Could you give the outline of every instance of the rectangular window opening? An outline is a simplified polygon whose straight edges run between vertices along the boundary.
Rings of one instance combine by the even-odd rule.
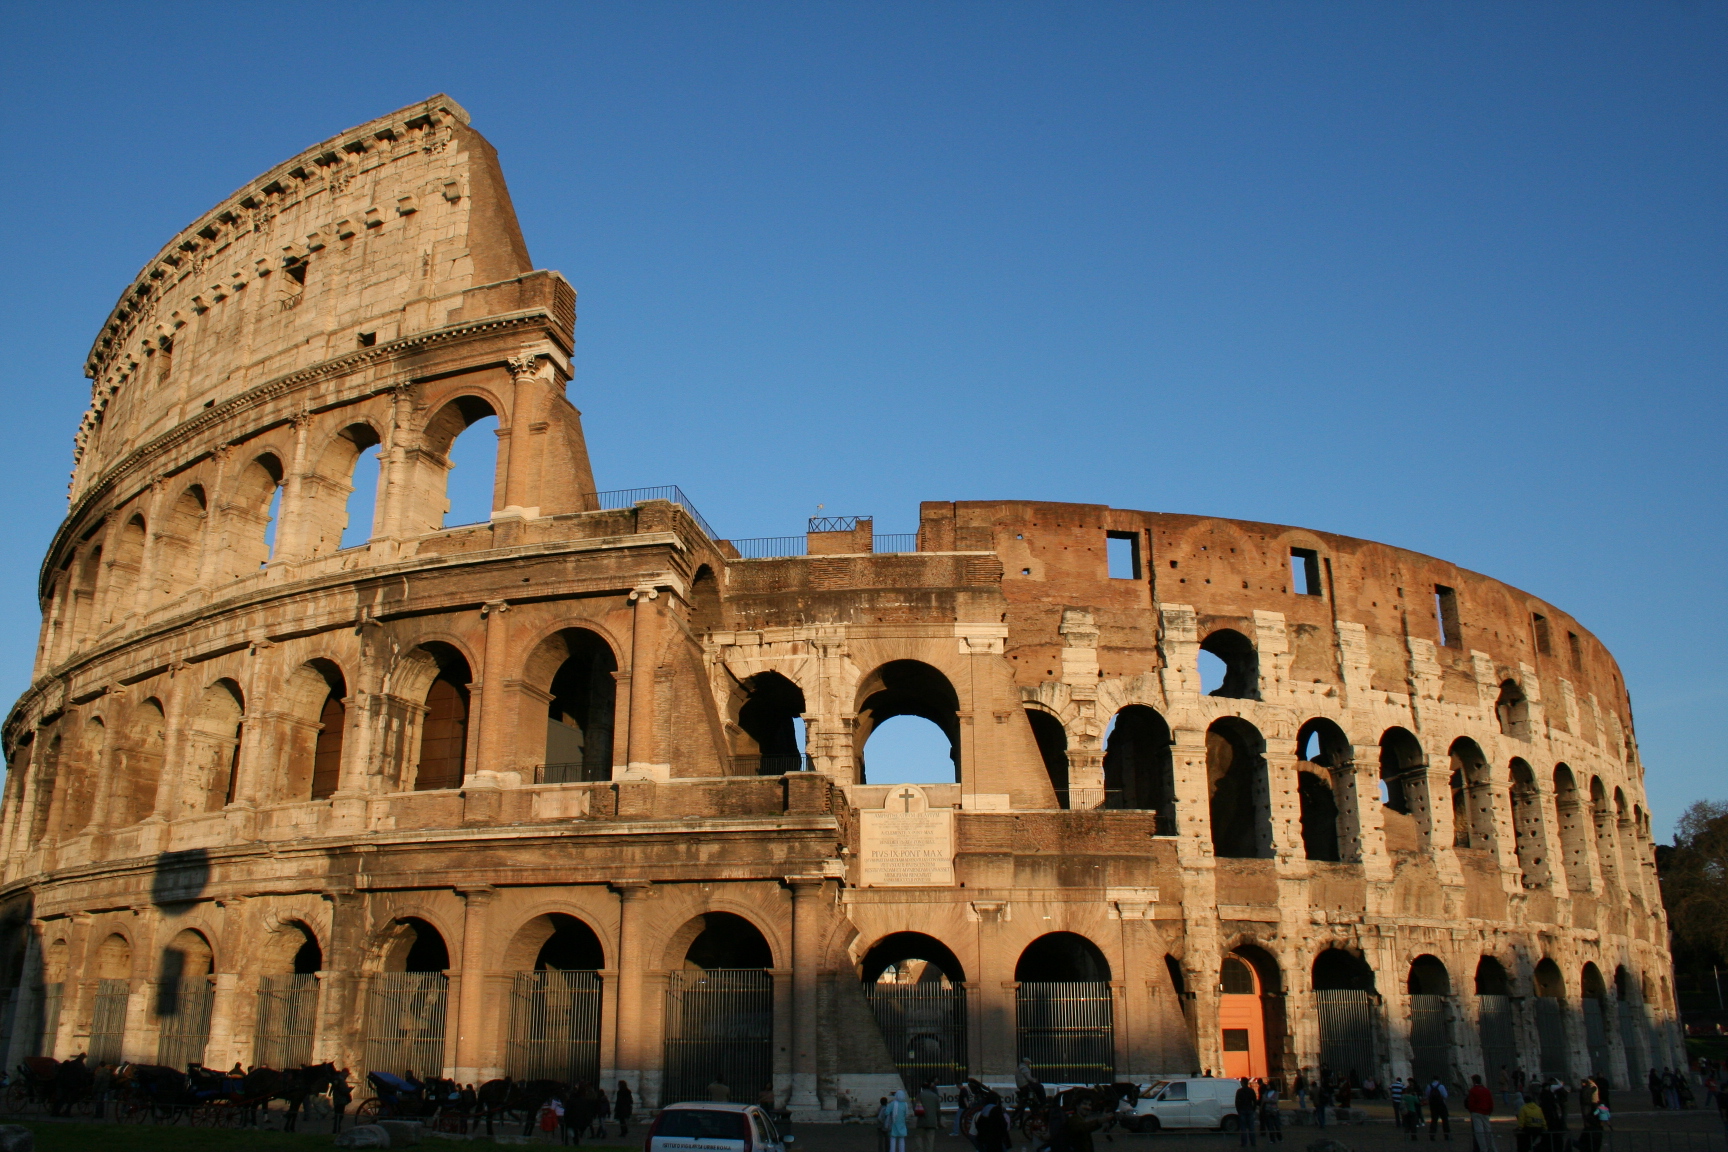
[[[1567,634],[1572,666],[1575,671],[1582,668],[1582,650],[1580,638],[1576,633],[1569,631]]]
[[[1294,591],[1301,595],[1322,596],[1324,592],[1320,572],[1320,560],[1316,550],[1292,548],[1290,555],[1291,571]]]
[[[1222,1029],[1223,1051],[1230,1052],[1246,1052],[1250,1050],[1250,1038],[1248,1029]]]
[[[1439,641],[1442,647],[1457,648],[1463,646],[1458,614],[1457,595],[1454,589],[1440,585],[1434,585],[1435,606],[1439,635]]]
[[[1545,656],[1552,656],[1551,636],[1549,623],[1545,615],[1538,613],[1532,613],[1532,619],[1536,648],[1539,654]]]
[[[1107,533],[1108,576],[1112,579],[1128,579],[1137,580],[1141,578],[1140,534],[1136,532],[1121,532],[1111,531]]]

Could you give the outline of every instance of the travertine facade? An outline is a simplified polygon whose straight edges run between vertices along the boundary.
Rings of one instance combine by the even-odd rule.
[[[767,1008],[752,1018],[777,1087],[798,1111],[831,1113],[877,1095],[910,1045],[998,1076],[1022,1050],[1129,1078],[1198,1067],[1285,1071],[1327,1060],[1379,1075],[1442,1058],[1464,1073],[1501,1058],[1623,1077],[1676,1059],[1665,936],[1629,703],[1612,657],[1565,612],[1487,577],[1385,545],[1283,526],[1032,501],[925,503],[914,550],[883,553],[867,522],[817,525],[797,557],[714,538],[679,493],[597,494],[568,384],[576,295],[560,274],[532,268],[493,152],[454,103],[439,97],[332,138],[248,184],[169,243],[124,294],[86,361],[94,402],[78,434],[70,510],[41,571],[43,622],[34,683],[7,720],[4,822],[8,1066],[32,1051],[244,1063],[316,1058],[375,1068],[411,1058],[466,1081],[515,1072],[548,1026],[527,1009],[537,968],[594,971],[584,1066],[656,1096],[699,1020],[677,1004],[694,967],[755,970]],[[957,781],[908,792],[868,781],[864,745],[874,724],[907,713],[935,721],[953,741]],[[922,959],[962,990],[957,1025],[878,1034],[865,980]],[[498,418],[494,511],[488,523],[444,526],[450,444],[486,416]],[[1050,1049],[1033,1028],[1050,980],[1101,991],[1085,1010],[1089,1051]],[[377,445],[381,470],[369,541],[340,548],[358,458]],[[410,992],[443,1004],[406,1025],[382,1016]],[[1202,649],[1229,668],[1220,690],[1200,692]],[[205,1025],[178,1006],[209,987]],[[1106,548],[1124,549],[1130,569],[1112,579]]]

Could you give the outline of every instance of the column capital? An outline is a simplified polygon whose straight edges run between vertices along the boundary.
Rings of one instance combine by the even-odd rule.
[[[467,903],[471,907],[484,904],[492,900],[498,894],[495,886],[488,884],[470,886],[458,886],[454,889]]]
[[[617,892],[622,900],[628,901],[646,898],[652,894],[653,885],[651,880],[644,879],[616,879],[608,882],[610,887]]]
[[[796,897],[807,897],[820,894],[821,887],[831,878],[821,874],[799,874],[782,877],[784,882],[793,892]]]
[[[483,618],[495,613],[503,614],[511,610],[511,606],[507,600],[485,601],[480,608],[480,613]]]

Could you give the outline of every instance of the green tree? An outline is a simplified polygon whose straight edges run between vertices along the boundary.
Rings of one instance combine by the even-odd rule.
[[[1697,967],[1704,970],[1728,956],[1728,802],[1699,801],[1690,806],[1677,823],[1674,846],[1660,849],[1657,855],[1659,878],[1680,968]]]

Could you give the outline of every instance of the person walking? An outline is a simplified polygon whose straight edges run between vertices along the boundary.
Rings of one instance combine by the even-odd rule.
[[[614,1120],[618,1123],[621,1137],[627,1134],[628,1126],[633,1114],[633,1095],[626,1081],[620,1080],[613,1100],[612,1111]]]
[[[1256,1122],[1258,1110],[1258,1098],[1247,1077],[1241,1077],[1234,1099],[1239,1135],[1239,1144],[1243,1147],[1257,1147]]]
[[[1282,1143],[1282,1123],[1279,1104],[1279,1092],[1274,1082],[1266,1081],[1262,1083],[1259,1097],[1261,1129],[1270,1143]]]
[[[1443,1133],[1446,1141],[1450,1141],[1448,1093],[1446,1088],[1436,1076],[1431,1081],[1427,1092],[1428,1122],[1428,1130],[1431,1142],[1437,1139],[1438,1134]]]
[[[1399,1122],[1402,1114],[1401,1109],[1402,1099],[1405,1089],[1404,1083],[1401,1078],[1395,1077],[1387,1088],[1391,1102],[1393,1116],[1395,1124]]]
[[[1498,1073],[1496,1086],[1504,1106],[1510,1110],[1514,1109],[1515,1095],[1512,1076],[1507,1066],[1502,1063]]]
[[[1309,1082],[1303,1071],[1299,1071],[1294,1081],[1293,1088],[1300,1111],[1307,1111],[1307,1097],[1309,1089]]]
[[[905,1090],[900,1088],[885,1107],[885,1128],[888,1138],[888,1152],[906,1152],[906,1144],[911,1110]]]
[[[934,1152],[935,1139],[940,1123],[940,1097],[932,1081],[926,1080],[919,1089],[918,1098],[913,1109],[917,1134],[917,1152]]]
[[[1546,1143],[1546,1120],[1542,1109],[1533,1096],[1526,1092],[1522,1097],[1523,1103],[1516,1115],[1516,1152],[1543,1152],[1543,1147]]]
[[[1553,1084],[1544,1084],[1536,1097],[1544,1117],[1549,1152],[1566,1152],[1566,1137],[1567,1127],[1564,1108],[1564,1100],[1561,1095],[1555,1092]]]
[[[972,1103],[972,1097],[970,1089],[964,1077],[960,1077],[960,1082],[957,1086],[955,1115],[950,1135],[957,1138],[962,1134],[962,1121]]]
[[[1401,1120],[1411,1142],[1418,1141],[1423,1122],[1422,1107],[1422,1095],[1413,1077],[1405,1087],[1403,1098],[1403,1110]]]
[[[1322,1129],[1325,1127],[1327,1110],[1332,1105],[1332,1097],[1329,1084],[1323,1079],[1313,1091],[1315,1127]]]
[[[1474,1152],[1494,1152],[1491,1119],[1494,1106],[1494,1095],[1483,1083],[1481,1075],[1473,1075],[1471,1087],[1466,1095],[1466,1108],[1471,1120]]]

